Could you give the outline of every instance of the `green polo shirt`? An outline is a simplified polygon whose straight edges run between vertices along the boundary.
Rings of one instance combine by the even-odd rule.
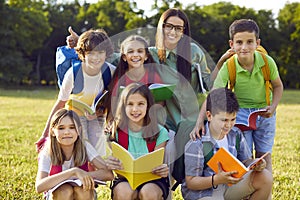
[[[237,59],[237,55],[234,55],[234,57],[236,68],[236,80],[234,90],[241,108],[262,108],[267,106],[266,100],[265,87],[265,83],[263,74],[260,68],[264,66],[264,61],[260,53],[256,51],[254,55],[255,56],[254,63],[254,67],[252,73],[251,73],[240,66]],[[225,62],[220,70],[214,83],[214,88],[218,88],[226,86],[229,79],[229,74],[227,68],[227,62]],[[270,76],[271,80],[275,80],[279,75],[276,63],[269,55],[267,58],[270,70]],[[272,93],[271,95],[270,99],[272,99]]]

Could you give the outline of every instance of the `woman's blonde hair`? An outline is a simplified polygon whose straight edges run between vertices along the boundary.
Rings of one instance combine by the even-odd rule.
[[[63,152],[57,139],[53,131],[53,129],[57,127],[60,123],[62,119],[66,117],[70,117],[73,122],[74,122],[75,128],[78,134],[77,140],[75,141],[73,150],[73,154],[74,162],[75,166],[80,166],[84,164],[88,159],[85,146],[82,140],[81,139],[82,133],[82,129],[79,117],[78,116],[74,111],[65,109],[63,108],[64,109],[60,109],[52,116],[50,125],[49,130],[49,135],[50,139],[49,146],[49,152],[51,160],[52,165],[62,165],[66,159],[66,157]]]

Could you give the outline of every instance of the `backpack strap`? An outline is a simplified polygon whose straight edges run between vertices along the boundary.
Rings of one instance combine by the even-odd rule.
[[[129,138],[129,137],[128,133],[122,130],[123,129],[118,129],[118,143],[126,149],[128,150]],[[153,142],[147,142],[147,147],[149,152],[155,151],[154,150],[156,145],[156,141],[151,141]],[[128,130],[127,127],[126,130]]]
[[[62,165],[51,165],[50,169],[49,176],[60,173],[61,171],[62,173]],[[89,171],[88,168],[88,163],[87,161],[81,166],[78,167],[83,170],[88,172]]]
[[[270,70],[266,54],[259,52],[261,55],[263,59],[265,64],[261,69],[262,72],[264,77],[265,82],[265,86],[266,100],[267,105],[270,105],[270,90],[272,90],[272,85],[270,79]],[[234,56],[233,56],[229,58],[227,63],[227,67],[229,75],[229,77],[228,88],[233,91],[234,91],[234,87],[236,79],[236,68],[235,63]]]
[[[104,85],[104,89],[107,90],[108,90],[108,86],[110,82],[111,78],[111,71],[109,66],[105,61],[103,65],[101,68],[101,72]]]
[[[72,92],[73,94],[77,94],[81,92],[83,89],[83,74],[81,62],[80,60],[74,60],[76,59],[72,60],[72,65],[74,81],[74,86]]]
[[[235,63],[234,56],[231,56],[228,60],[227,64],[227,68],[229,73],[229,79],[228,88],[233,91],[234,89],[234,87],[236,79],[236,68]]]
[[[214,155],[213,150],[213,146],[212,142],[208,141],[203,141],[202,144],[203,144],[203,148],[204,162],[204,170],[207,166],[208,168],[207,163],[212,157]]]
[[[265,64],[261,69],[264,77],[265,83],[265,87],[266,99],[267,105],[270,105],[271,101],[270,103],[270,90],[272,90],[272,86],[270,76],[270,70],[267,58],[265,54],[264,53],[260,53],[263,59]]]

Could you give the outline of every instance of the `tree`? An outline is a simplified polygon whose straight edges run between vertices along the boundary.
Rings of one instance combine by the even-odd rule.
[[[300,89],[300,79],[299,81],[300,73],[299,68],[300,60],[299,62],[300,52],[299,48],[300,42],[300,3],[293,3],[289,4],[286,4],[283,9],[280,10],[278,18],[279,24],[280,37],[285,39],[281,41],[279,59],[279,67],[285,87],[291,88],[295,88]]]
[[[40,1],[35,2],[19,0],[13,0],[1,6],[0,15],[0,19],[7,19],[0,21],[1,28],[0,35],[0,79],[5,82],[21,83],[27,80],[29,73],[32,69],[34,64],[31,57],[33,51],[41,47],[44,41],[48,36],[50,31],[50,27],[45,13],[42,12],[43,3]]]

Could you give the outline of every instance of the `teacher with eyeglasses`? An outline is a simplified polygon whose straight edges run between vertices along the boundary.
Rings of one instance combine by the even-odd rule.
[[[174,170],[176,170],[176,162],[182,162],[177,159],[183,159],[184,146],[190,138],[189,135],[194,127],[199,111],[199,106],[203,102],[199,101],[198,95],[204,92],[203,89],[203,85],[206,86],[206,90],[211,88],[213,80],[218,72],[217,68],[211,73],[207,65],[205,54],[197,44],[193,42],[192,43],[189,20],[187,16],[182,10],[175,8],[170,8],[162,14],[158,23],[156,33],[156,43],[155,47],[150,47],[150,52],[157,63],[160,63],[158,70],[163,82],[173,84],[177,86],[172,99],[166,101],[165,107],[167,115],[166,127],[175,132],[176,160]]]

